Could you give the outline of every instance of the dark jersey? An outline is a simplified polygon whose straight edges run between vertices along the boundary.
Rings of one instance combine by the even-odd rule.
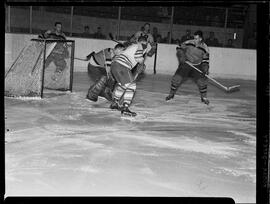
[[[201,44],[197,45],[195,44],[195,40],[188,40],[181,44],[180,48],[184,50],[186,58],[188,61],[195,65],[198,65],[204,62],[207,63],[209,63],[209,49],[205,43],[203,41]]]
[[[66,40],[66,37],[64,33],[63,32],[59,33],[57,33],[54,29],[53,31],[49,30],[47,31],[43,34],[39,35],[39,38],[46,39],[53,39],[62,40]]]

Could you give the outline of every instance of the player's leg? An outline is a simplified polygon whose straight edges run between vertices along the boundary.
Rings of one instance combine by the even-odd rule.
[[[136,116],[136,113],[129,110],[129,108],[131,104],[135,94],[136,88],[136,84],[132,75],[131,71],[127,68],[116,62],[112,62],[111,68],[112,74],[115,79],[117,83],[114,89],[113,94],[113,103],[111,104],[111,108],[121,110],[121,114],[132,116]]]
[[[54,63],[55,61],[56,68],[55,72],[59,72],[60,73],[64,71],[64,70],[67,66],[67,64],[65,60],[62,55],[58,55],[55,60]]]
[[[202,74],[195,70],[193,70],[192,73],[194,80],[198,87],[201,99],[201,102],[205,103],[207,106],[210,102],[207,97],[207,86],[208,82],[207,77],[206,77]],[[201,70],[201,67],[199,66],[196,67]]]
[[[189,66],[185,63],[180,63],[182,64],[179,64],[178,68],[173,76],[171,81],[170,92],[168,96],[166,97],[166,101],[173,99],[176,92],[183,82],[184,82],[188,75],[191,70]]]
[[[86,97],[88,99],[95,102],[98,100],[98,97],[105,88],[107,83],[107,76],[103,76],[92,85],[90,87],[88,91],[88,93]]]
[[[66,67],[67,67],[67,63],[66,63],[65,59],[64,59],[62,54],[53,54],[52,56],[54,64],[55,64],[56,68],[54,74],[52,75],[52,79],[56,81],[63,72]]]

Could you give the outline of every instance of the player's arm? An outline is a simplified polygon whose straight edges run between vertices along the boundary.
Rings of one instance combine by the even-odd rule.
[[[52,31],[51,30],[47,30],[44,34],[45,39],[46,38],[49,38],[52,33]]]
[[[141,45],[138,45],[138,47],[135,53],[134,57],[136,62],[140,63],[141,65],[144,61],[144,58],[143,53],[144,55],[143,49]]]
[[[209,73],[209,48],[205,45],[204,47],[206,52],[203,54],[203,58],[201,64],[202,69],[203,73],[208,75]]]
[[[177,50],[180,49],[185,50],[188,45],[190,44],[194,44],[193,40],[188,40],[184,42],[183,42],[176,48]]]
[[[66,40],[66,36],[63,31],[61,34],[62,39],[65,40]]]
[[[134,43],[138,41],[136,40],[140,37],[141,33],[139,30],[138,32],[137,32],[133,35],[131,37],[129,41],[132,43]]]

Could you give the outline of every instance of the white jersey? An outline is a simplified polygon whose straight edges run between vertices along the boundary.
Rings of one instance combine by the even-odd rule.
[[[144,57],[143,56],[146,51],[147,50],[143,50],[142,45],[139,43],[135,44],[133,44],[128,47],[119,55],[114,57],[113,61],[117,62],[126,67],[129,69],[131,69],[136,66],[137,63],[142,63],[144,59]]]

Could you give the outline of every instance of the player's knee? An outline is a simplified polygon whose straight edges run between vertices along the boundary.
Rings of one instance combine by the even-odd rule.
[[[177,86],[179,86],[181,83],[183,79],[180,75],[177,74],[172,77],[172,82],[171,80],[172,85]]]

